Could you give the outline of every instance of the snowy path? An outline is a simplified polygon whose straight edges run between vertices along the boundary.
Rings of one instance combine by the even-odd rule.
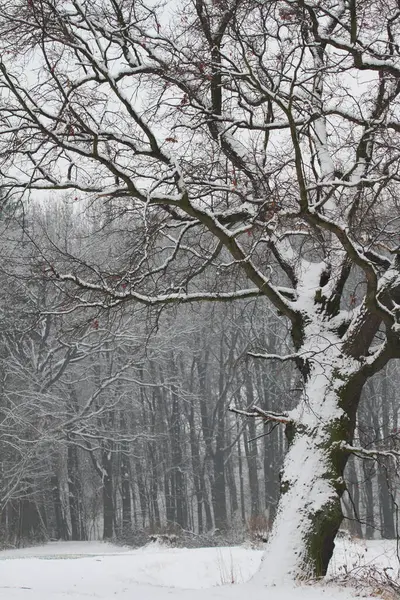
[[[354,597],[349,590],[339,590],[329,586],[325,587],[269,588],[268,592],[254,581],[245,582],[256,572],[261,560],[262,552],[239,547],[229,548],[213,548],[189,550],[181,549],[167,549],[155,547],[136,550],[131,550],[97,542],[57,542],[33,548],[0,552],[0,600],[85,600],[92,599],[111,600],[117,598],[121,600],[246,600],[247,596],[254,600],[309,600],[349,600]],[[240,585],[230,585],[232,580]]]

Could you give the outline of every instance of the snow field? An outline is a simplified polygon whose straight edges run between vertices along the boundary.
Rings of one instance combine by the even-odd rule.
[[[250,579],[260,565],[263,551],[237,547],[228,548],[170,549],[154,545],[141,549],[133,550],[99,542],[57,542],[38,547],[0,552],[0,600],[86,600],[91,599],[113,600],[227,600],[277,600],[350,600],[356,596],[350,589],[340,589],[332,585],[322,586],[275,587],[267,589]],[[353,544],[345,540],[340,540],[332,565],[332,573],[341,572],[345,563],[349,569],[362,565],[396,566],[396,550],[394,542],[373,542]]]

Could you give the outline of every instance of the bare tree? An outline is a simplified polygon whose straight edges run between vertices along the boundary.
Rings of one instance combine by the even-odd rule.
[[[0,6],[2,104],[0,109],[3,188],[8,202],[38,191],[73,190],[78,206],[98,204],[117,229],[121,221],[120,246],[112,267],[105,271],[100,261],[88,264],[84,252],[77,254],[74,267],[65,272],[62,253],[49,270],[49,277],[73,294],[74,305],[109,309],[130,302],[153,306],[198,301],[226,301],[257,297],[268,300],[290,324],[293,347],[284,356],[264,355],[269,360],[294,361],[303,379],[303,391],[296,410],[278,412],[255,408],[245,413],[285,426],[290,445],[283,472],[280,504],[261,573],[264,580],[325,574],[342,518],[343,471],[351,452],[357,407],[364,383],[399,353],[399,308],[398,103],[400,70],[398,32],[400,13],[397,2],[283,0],[259,3],[255,0],[200,0],[161,5],[121,0],[72,0],[67,4],[56,0],[2,1]],[[353,290],[346,285],[352,270],[359,282]]]

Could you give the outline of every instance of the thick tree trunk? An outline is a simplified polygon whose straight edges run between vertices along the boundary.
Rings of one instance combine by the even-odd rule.
[[[312,364],[301,402],[296,409],[289,414],[291,421],[287,426],[287,435],[290,445],[284,463],[281,485],[281,496],[276,517],[258,578],[264,583],[271,584],[290,579],[304,579],[309,577],[325,575],[334,547],[334,540],[343,518],[341,500],[344,489],[343,473],[349,454],[341,448],[341,443],[351,443],[354,430],[355,413],[361,389],[360,382],[354,378],[351,383],[344,363],[342,373],[338,370],[339,356],[331,357],[328,363],[326,353],[320,363]]]

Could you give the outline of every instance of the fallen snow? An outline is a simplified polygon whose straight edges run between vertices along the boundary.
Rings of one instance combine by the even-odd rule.
[[[277,587],[267,589],[250,579],[259,567],[263,552],[242,547],[223,548],[181,549],[168,549],[155,545],[135,550],[98,542],[56,542],[38,547],[0,552],[0,599],[5,600],[86,600],[90,598],[109,600],[116,598],[120,600],[241,600],[249,596],[253,600],[309,600],[351,600],[357,596],[348,589],[340,589],[332,585],[317,586]],[[332,571],[340,571],[340,567],[346,563],[349,569],[354,563],[371,564],[375,561],[382,566],[396,565],[396,544],[389,542],[373,542],[354,544],[341,540],[332,563]]]

